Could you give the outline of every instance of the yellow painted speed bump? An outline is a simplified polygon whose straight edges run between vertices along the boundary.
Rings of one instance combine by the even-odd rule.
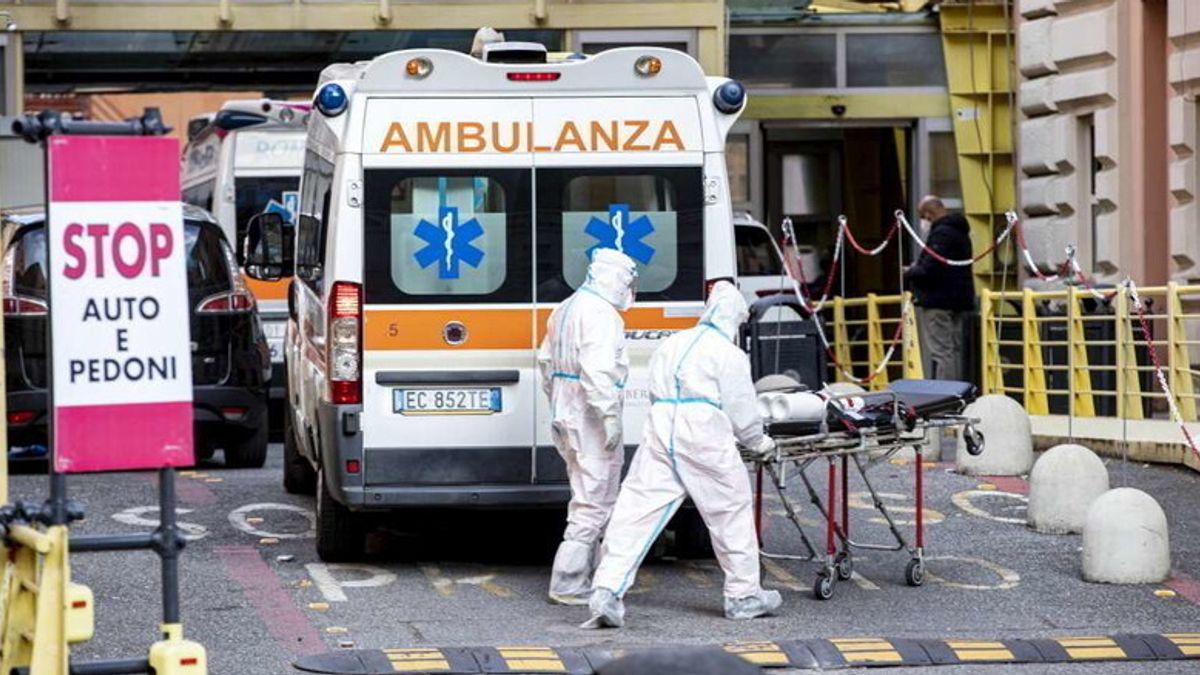
[[[562,660],[554,649],[546,647],[498,647],[497,650],[510,670],[516,672],[568,672]]]
[[[1013,660],[1015,655],[1001,642],[997,641],[965,640],[947,640],[946,644],[960,661],[990,661]]]
[[[1179,633],[1175,634],[1164,634],[1164,637],[1173,643],[1180,651],[1184,656],[1200,656],[1200,633]]]
[[[873,664],[902,663],[903,659],[901,655],[888,640],[879,638],[836,638],[828,640],[840,651],[847,664]]]
[[[773,642],[738,642],[722,645],[725,651],[738,656],[756,665],[765,666],[789,666],[789,658],[779,645]]]
[[[1078,638],[1061,638],[1053,640],[1061,645],[1071,658],[1079,660],[1106,659],[1123,659],[1127,656],[1125,652],[1111,637],[1080,637]]]
[[[412,648],[410,649],[389,649],[383,650],[394,672],[442,672],[451,670],[449,662],[439,648]]]

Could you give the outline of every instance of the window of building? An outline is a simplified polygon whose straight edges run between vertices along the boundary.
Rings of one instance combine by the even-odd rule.
[[[937,33],[891,33],[847,33],[845,37],[846,45],[846,86],[851,87],[946,87],[946,77],[941,38]]]
[[[575,35],[576,50],[585,54],[592,55],[614,48],[636,46],[647,46],[673,49],[696,56],[696,31],[688,29],[679,30],[614,30],[578,31]]]
[[[837,35],[830,33],[733,33],[729,39],[730,76],[750,86],[765,88],[832,88],[837,86],[837,68],[838,56]]]
[[[939,196],[945,201],[951,204],[962,201],[962,193],[955,140],[953,131],[931,131],[929,135],[930,185],[930,192]]]

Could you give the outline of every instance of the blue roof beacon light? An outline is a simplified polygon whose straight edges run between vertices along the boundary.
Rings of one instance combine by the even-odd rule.
[[[738,112],[743,106],[746,100],[746,91],[743,85],[738,82],[733,80],[729,80],[721,85],[715,90],[713,98],[714,105],[720,113],[731,114]]]
[[[319,90],[316,96],[315,105],[322,114],[328,117],[334,117],[340,114],[346,110],[348,103],[348,99],[345,91],[339,84],[333,83],[328,83]]]

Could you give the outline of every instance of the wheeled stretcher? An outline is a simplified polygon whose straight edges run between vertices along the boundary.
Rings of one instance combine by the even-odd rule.
[[[824,413],[814,419],[766,422],[766,432],[778,442],[771,456],[751,458],[758,464],[755,506],[761,556],[768,558],[799,561],[822,561],[813,588],[815,597],[824,600],[832,597],[836,581],[849,579],[853,572],[853,550],[906,551],[910,557],[905,573],[907,584],[920,587],[925,577],[923,504],[924,500],[922,454],[927,442],[940,442],[942,428],[961,428],[968,453],[980,454],[984,439],[974,426],[979,420],[963,416],[964,407],[976,397],[975,386],[965,382],[929,380],[901,380],[890,384],[885,392],[826,397]],[[911,544],[899,528],[868,477],[869,469],[887,461],[905,446],[915,450],[914,474],[915,530]],[[874,508],[883,516],[895,541],[890,544],[863,543],[851,539],[849,512],[849,472],[852,464],[870,493]],[[798,555],[768,551],[762,539],[763,474],[770,477],[790,521],[796,526],[804,551]],[[790,476],[800,477],[810,501],[822,515],[826,525],[823,557],[804,531],[794,499],[786,491]],[[806,471],[823,459],[826,465],[827,492],[823,500]]]

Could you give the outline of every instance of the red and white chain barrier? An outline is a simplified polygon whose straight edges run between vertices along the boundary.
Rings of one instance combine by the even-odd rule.
[[[947,258],[935,250],[929,247],[909,222],[902,210],[896,210],[894,214],[896,219],[914,241],[918,244],[922,251],[938,262],[946,265],[963,267],[972,265],[989,255],[1008,238],[1016,226],[1016,218],[1010,219],[1002,233],[981,253],[971,258],[955,260]]]
[[[1171,391],[1167,377],[1163,370],[1162,365],[1152,338],[1144,304],[1139,295],[1135,284],[1131,278],[1126,278],[1122,286],[1128,293],[1133,307],[1137,314],[1142,331],[1143,339],[1148,351],[1153,366],[1156,379],[1162,392],[1166,398],[1172,419],[1177,423],[1188,445],[1197,458],[1200,458],[1200,449],[1186,424],[1177,402],[1175,394]]]

